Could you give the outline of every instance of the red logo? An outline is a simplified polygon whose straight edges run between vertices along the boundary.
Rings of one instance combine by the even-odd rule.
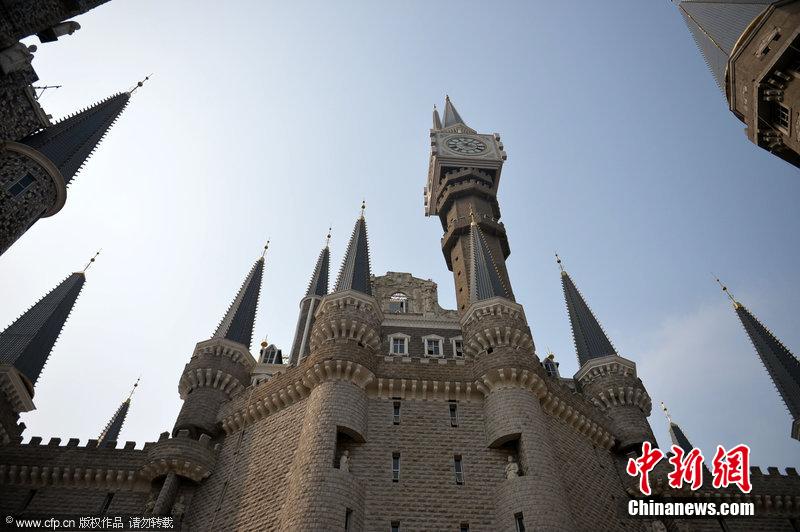
[[[649,474],[664,456],[664,453],[657,448],[652,448],[650,442],[645,441],[642,446],[642,453],[638,459],[630,458],[627,465],[626,471],[631,476],[641,475],[640,482],[640,492],[645,495],[650,495],[651,491],[649,483]]]
[[[716,488],[724,488],[732,484],[736,484],[743,493],[749,493],[752,488],[750,481],[750,471],[749,460],[750,448],[746,445],[740,444],[726,452],[722,446],[718,444],[712,463],[713,486]]]
[[[670,448],[673,454],[669,459],[669,463],[673,465],[673,471],[668,474],[669,487],[681,489],[684,483],[689,483],[692,490],[697,490],[702,486],[703,478],[703,456],[700,450],[696,448],[687,453],[679,446],[674,445]]]

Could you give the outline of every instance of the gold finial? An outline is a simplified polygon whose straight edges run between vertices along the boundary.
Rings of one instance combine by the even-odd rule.
[[[565,271],[563,266],[562,261],[560,257],[557,252],[555,254],[556,260],[561,272],[563,272]]]
[[[469,214],[470,218],[470,225],[476,225],[475,216],[472,206],[471,204],[470,206]]]
[[[261,257],[262,259],[265,258],[266,253],[269,248],[270,242],[270,240],[268,239],[263,249]]]
[[[663,401],[660,404],[662,409],[664,412],[670,424],[674,423],[673,422],[670,414],[668,410]]]
[[[138,81],[134,87],[128,92],[131,96],[138,88],[142,87],[145,82],[148,81],[153,74],[151,73],[151,74],[146,76],[143,80]]]
[[[732,302],[734,306],[734,308],[738,308],[739,304],[732,294],[730,292],[726,286],[714,275],[715,280],[719,285]]]
[[[135,391],[139,384],[141,378],[141,374],[137,379],[132,388],[126,401],[130,401]]]
[[[91,265],[91,264],[95,262],[97,256],[100,254],[101,250],[98,250],[93,257],[92,257],[83,270],[84,274],[86,272]]]
[[[547,358],[551,360],[554,360],[555,356],[553,352],[547,346],[546,350],[547,354]]]
[[[360,216],[363,220],[364,216],[366,207],[366,203],[365,200],[366,199],[362,200],[361,208],[361,212]]]
[[[265,334],[265,336],[260,345],[261,345],[262,348],[266,348],[268,345],[267,337]]]
[[[329,247],[331,236],[332,226],[330,226],[328,230],[328,232],[326,236],[326,248]]]

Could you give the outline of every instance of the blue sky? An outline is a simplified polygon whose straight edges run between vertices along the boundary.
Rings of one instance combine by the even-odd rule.
[[[42,97],[44,108],[57,118],[130,86],[145,74],[154,73],[70,188],[66,206],[57,216],[38,222],[0,261],[4,297],[0,326],[4,326],[69,273],[82,267],[97,248],[104,248],[36,389],[36,411],[23,417],[30,435],[95,438],[140,373],[143,379],[121,437],[142,443],[171,428],[180,405],[176,384],[195,343],[209,337],[267,238],[271,237],[255,339],[265,336],[288,351],[301,298],[329,224],[333,226],[332,253],[336,271],[362,199],[366,197],[373,272],[406,271],[437,282],[442,306],[455,307],[452,278],[440,253],[440,223],[423,216],[422,191],[427,175],[431,107],[449,93],[467,123],[482,133],[500,132],[509,155],[498,195],[512,250],[508,265],[515,295],[524,306],[539,352],[555,351],[564,375],[574,374],[577,365],[553,251],[557,251],[621,354],[635,361],[655,404],[664,400],[693,443],[709,454],[717,444],[749,443],[756,465],[798,466],[797,443],[789,439],[790,418],[730,306],[713,281],[713,271],[795,352],[800,348],[797,230],[800,177],[794,168],[752,145],[728,109],[675,7],[669,2],[394,2],[238,2],[236,9],[206,2],[113,1],[79,18],[81,31],[56,43],[40,45],[34,63],[42,83],[64,85]],[[663,447],[669,442],[664,419],[656,406],[650,420]]]

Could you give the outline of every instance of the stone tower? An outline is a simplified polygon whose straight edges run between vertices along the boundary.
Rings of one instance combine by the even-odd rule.
[[[800,440],[800,362],[794,354],[742,304],[731,295],[726,286],[722,286],[723,291],[730,297],[735,311],[750,339],[761,361],[773,382],[792,419],[790,435],[793,439]]]
[[[627,454],[641,449],[641,445],[645,440],[657,445],[647,418],[651,414],[652,402],[642,382],[638,377],[635,363],[618,355],[607,336],[559,259],[556,260],[561,268],[561,279],[580,368],[574,377],[575,382],[580,385],[582,392],[601,410],[612,419],[618,450]]]
[[[447,96],[445,104],[443,123],[435,107],[433,113],[433,127],[430,132],[431,142],[431,152],[427,185],[424,190],[425,202],[425,214],[429,216],[438,215],[443,228],[442,249],[448,269],[452,271],[455,279],[457,304],[459,312],[465,312],[470,300],[469,268],[467,264],[472,247],[471,221],[475,220],[480,230],[482,244],[496,259],[495,268],[509,300],[514,301],[513,295],[504,260],[511,254],[504,226],[499,220],[501,215],[497,195],[502,167],[506,157],[499,134],[479,134],[465,123]]]
[[[4,252],[40,218],[52,216],[65,205],[68,186],[127,104],[131,94],[127,92],[115,95],[18,142],[8,141],[0,145],[0,255]]]
[[[750,0],[745,2],[733,0],[673,0],[677,5],[719,87],[725,95],[730,111],[745,124],[746,135],[751,142],[800,168],[800,60],[800,38],[797,31],[800,26],[800,2],[796,0]]]
[[[85,282],[85,273],[82,271],[71,274],[3,331],[0,336],[0,403],[5,403],[0,405],[0,442],[5,443],[20,437],[24,429],[24,425],[18,424],[19,414],[36,409],[33,402],[34,388]]]

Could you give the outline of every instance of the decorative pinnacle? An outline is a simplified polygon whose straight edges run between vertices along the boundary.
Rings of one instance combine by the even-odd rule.
[[[470,205],[470,209],[469,213],[470,219],[470,225],[476,225],[475,217],[472,205]]]
[[[673,422],[670,414],[668,410],[663,401],[661,401],[660,406],[661,404],[661,408],[664,412],[667,418],[669,423],[672,424]]]
[[[360,218],[362,218],[363,220],[364,217],[366,206],[365,200],[362,200],[362,203],[360,208],[361,210]]]
[[[97,256],[100,254],[101,250],[98,250],[95,254],[90,260],[82,271],[85,273],[91,265],[91,264],[95,262]]]
[[[264,348],[268,346],[267,336],[265,334],[265,336],[260,345],[261,345],[262,348]]]
[[[739,304],[738,302],[730,292],[727,287],[720,280],[720,279],[715,276],[714,277],[716,282],[718,283],[722,290],[727,295],[734,305],[735,308],[738,308]]]
[[[565,270],[563,266],[562,261],[557,252],[555,254],[556,260],[561,272],[565,272]]]
[[[270,240],[268,239],[263,249],[261,256],[262,260],[265,257],[266,253],[269,248]]]
[[[135,391],[138,386],[141,379],[141,374],[137,379],[132,388],[126,401],[130,401]]]
[[[329,247],[331,236],[332,226],[330,226],[328,232],[326,236],[326,248]]]
[[[142,87],[145,82],[148,81],[153,74],[151,73],[152,74],[146,76],[143,80],[137,82],[135,86],[129,91],[128,92],[129,95],[132,95],[138,88]]]

